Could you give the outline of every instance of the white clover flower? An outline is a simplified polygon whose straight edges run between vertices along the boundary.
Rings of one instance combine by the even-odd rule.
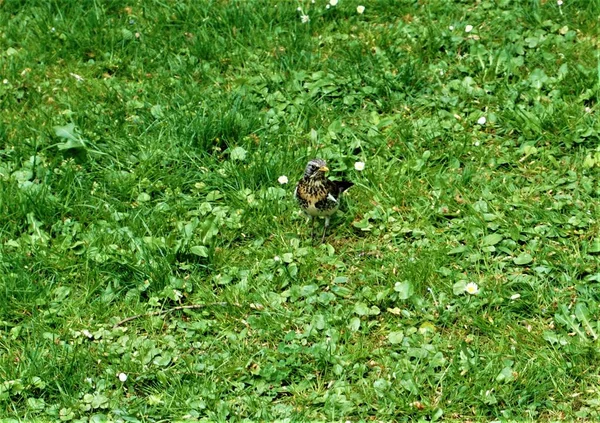
[[[557,4],[558,6],[562,6],[563,2],[562,0],[557,0]]]
[[[8,79],[3,79],[2,83],[3,81],[3,84],[8,84],[9,83]]]
[[[332,6],[336,6],[338,4],[338,0],[330,0],[329,3]]]
[[[465,288],[465,292],[470,293],[468,294],[474,295],[478,293],[479,292],[479,288],[477,284],[474,282],[468,282]]]
[[[272,259],[276,262],[279,262],[281,260],[279,256],[276,256]]]
[[[473,26],[471,25],[466,25],[465,28],[465,32],[469,33],[470,32],[473,30]]]
[[[283,185],[283,184],[287,184],[288,183],[288,179],[287,176],[283,175],[278,178],[278,182]]]
[[[310,21],[310,19],[308,15],[302,14],[300,17],[302,23],[306,23]]]
[[[360,161],[356,162],[355,161],[354,167],[356,171],[363,171],[365,168],[365,163]]]
[[[450,25],[449,28],[450,31],[453,31],[454,30],[454,26],[452,25]]]
[[[329,9],[330,8],[330,4],[327,4],[326,7],[326,9]]]
[[[486,117],[484,116],[483,116],[479,118],[477,122],[480,125],[485,125],[487,121]]]
[[[127,374],[121,372],[117,375],[119,380],[122,382],[125,382],[126,381],[128,377]]]
[[[302,8],[300,7],[298,7],[297,10],[298,12],[302,12]]]
[[[585,109],[584,109],[586,113],[591,113],[591,108],[589,107],[585,107]]]
[[[365,6],[361,5],[358,5],[356,9],[358,14],[363,14],[365,10]]]
[[[518,294],[513,294],[510,298],[511,300],[515,300],[521,297],[521,295],[517,293]]]

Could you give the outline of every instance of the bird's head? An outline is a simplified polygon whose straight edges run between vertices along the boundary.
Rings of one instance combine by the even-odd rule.
[[[320,159],[314,159],[309,161],[305,169],[304,178],[311,179],[320,179],[325,177],[325,173],[329,171],[324,160]]]

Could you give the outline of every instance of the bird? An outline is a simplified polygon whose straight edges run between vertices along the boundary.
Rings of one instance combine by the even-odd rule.
[[[312,222],[311,227],[311,238],[314,240],[315,218],[320,217],[325,219],[324,227],[321,242],[324,242],[328,225],[329,227],[330,217],[339,209],[339,201],[340,195],[355,184],[349,181],[333,181],[327,178],[326,174],[329,170],[325,160],[316,158],[309,161],[305,169],[303,177],[299,181],[296,187],[294,195],[297,200],[302,211],[311,218]]]

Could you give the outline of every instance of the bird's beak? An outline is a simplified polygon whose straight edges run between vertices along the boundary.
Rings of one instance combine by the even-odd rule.
[[[329,170],[329,168],[325,166],[323,166],[319,168],[319,171],[324,172],[328,172]]]

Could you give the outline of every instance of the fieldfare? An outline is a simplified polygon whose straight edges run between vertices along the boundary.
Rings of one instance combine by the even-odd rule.
[[[305,169],[304,176],[298,183],[294,194],[301,208],[312,220],[311,229],[311,236],[314,240],[314,226],[316,217],[323,217],[325,220],[321,243],[324,242],[326,231],[330,221],[330,216],[334,214],[339,208],[339,195],[351,187],[354,183],[347,181],[333,181],[328,179],[325,174],[329,170],[326,165],[325,161],[321,159],[314,159],[309,161]]]

